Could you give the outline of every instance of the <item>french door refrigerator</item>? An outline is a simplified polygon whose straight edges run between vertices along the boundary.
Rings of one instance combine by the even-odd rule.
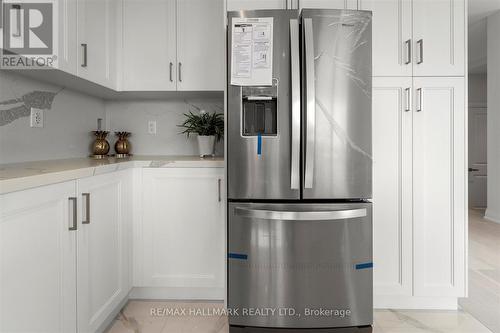
[[[371,12],[363,11],[305,9],[300,12],[296,10],[267,10],[228,12],[227,159],[228,197],[228,302],[230,331],[235,332],[266,332],[275,328],[336,332],[351,332],[372,331],[372,224],[371,91]],[[266,18],[273,17],[272,86],[245,86],[231,85],[232,18]]]

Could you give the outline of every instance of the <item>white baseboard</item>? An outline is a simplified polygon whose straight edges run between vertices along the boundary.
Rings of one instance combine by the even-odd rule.
[[[484,218],[485,219],[492,222],[499,223],[500,225],[500,218],[493,213],[492,213],[490,209],[486,209],[485,213]]]
[[[128,297],[126,297],[119,303],[106,319],[99,327],[96,332],[103,333],[103,332],[107,332],[114,322],[114,320],[123,307],[124,308],[128,302]]]
[[[458,309],[458,299],[454,297],[421,297],[399,296],[380,296],[374,295],[374,309],[412,309],[435,310],[454,310]]]
[[[134,287],[129,295],[129,299],[167,300],[200,300],[223,301],[225,300],[225,288],[182,288],[160,287]]]

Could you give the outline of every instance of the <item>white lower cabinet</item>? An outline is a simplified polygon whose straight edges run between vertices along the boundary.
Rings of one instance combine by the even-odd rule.
[[[141,263],[136,281],[143,287],[163,287],[165,291],[163,297],[170,297],[201,298],[224,299],[225,232],[224,217],[224,199],[223,168],[145,168],[143,172],[143,212],[140,233],[142,237],[139,247]]]
[[[410,99],[412,88],[412,78],[391,78],[373,78],[373,133],[373,223],[374,289],[374,295],[390,295],[411,296],[412,292],[412,142],[412,116]]]
[[[127,297],[131,287],[131,273],[129,262],[131,255],[130,236],[132,209],[132,170],[125,170],[58,184],[0,195],[0,332],[58,332],[63,333],[80,332],[96,332],[103,329]]]
[[[73,215],[76,210],[76,183],[72,181],[4,195],[0,195],[0,332],[54,332],[67,333],[76,332],[76,230],[69,230],[77,222]]]
[[[130,230],[132,210],[132,196],[131,187],[132,183],[131,170],[127,170],[77,180],[80,206],[79,213],[78,252],[78,332],[96,332],[100,326],[105,321],[127,296],[131,288],[129,263],[130,257]]]
[[[455,298],[466,296],[466,216],[465,187],[467,179],[465,148],[465,78],[436,77],[432,78],[376,77],[373,82],[374,222],[374,284],[375,304],[391,305],[383,299],[388,297],[401,296],[427,299],[427,304],[419,303],[415,307],[432,306],[432,298]],[[406,303],[397,301],[396,307]]]
[[[465,78],[414,78],[414,90],[416,95],[413,120],[414,141],[413,145],[414,239],[414,292],[416,296],[433,297],[465,297],[466,255],[466,190],[467,174],[465,149],[466,139],[465,118]]]

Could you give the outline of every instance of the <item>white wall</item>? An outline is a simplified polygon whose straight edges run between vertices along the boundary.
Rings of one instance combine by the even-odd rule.
[[[487,43],[488,53],[487,57],[488,61],[487,67],[488,95],[488,126],[487,130],[488,134],[487,142],[488,168],[488,183],[487,196],[488,206],[486,212],[486,217],[500,223],[500,40],[499,36],[500,28],[500,11],[488,17],[488,39]]]
[[[97,118],[105,118],[104,101],[55,86],[25,78],[19,75],[4,70],[0,72],[0,163],[9,163],[27,161],[82,157],[89,155],[89,147],[93,137],[89,132],[96,128]],[[39,104],[49,105],[50,109],[44,112],[44,128],[30,128],[29,110],[31,105],[41,105]],[[53,99],[52,103],[42,103],[39,99],[52,93],[57,93]],[[33,94],[34,90],[40,93]]]
[[[110,131],[128,131],[133,133],[130,139],[132,146],[132,153],[143,155],[197,155],[198,151],[196,137],[193,136],[187,139],[185,135],[178,134],[183,130],[176,125],[182,123],[184,118],[183,114],[191,111],[195,113],[200,109],[204,109],[208,112],[223,112],[223,98],[218,99],[209,99],[199,100],[193,99],[187,100],[177,99],[166,101],[106,101],[106,120],[107,126]],[[153,120],[157,122],[157,135],[152,135],[148,133],[148,121]],[[222,141],[216,145],[216,155],[223,155],[223,146]]]

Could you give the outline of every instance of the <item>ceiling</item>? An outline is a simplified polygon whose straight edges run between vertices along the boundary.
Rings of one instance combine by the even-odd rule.
[[[469,0],[469,6],[468,10],[469,14],[468,20],[469,28],[468,44],[469,68],[469,73],[475,74],[478,73],[486,73],[487,55],[487,30],[486,17],[498,10],[500,10],[500,0]]]

